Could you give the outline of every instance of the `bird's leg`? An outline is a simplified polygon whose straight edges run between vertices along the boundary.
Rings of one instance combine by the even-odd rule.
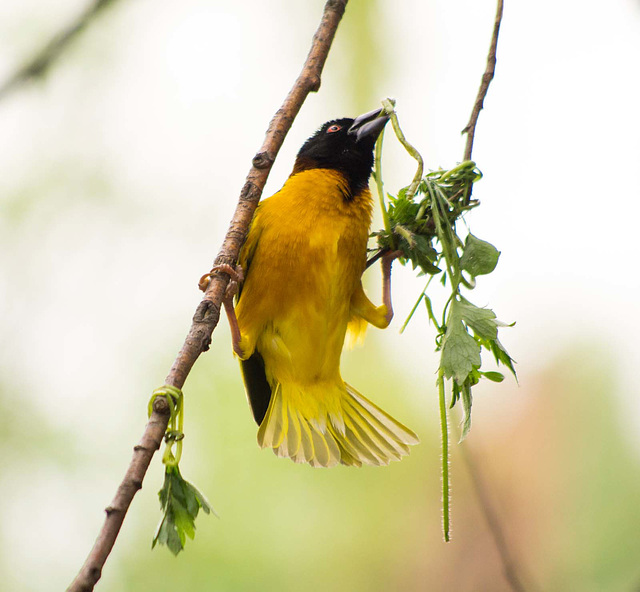
[[[222,301],[230,328],[233,348],[234,352],[241,358],[243,358],[243,351],[240,345],[241,339],[241,335],[233,303],[233,299],[238,292],[239,286],[244,280],[244,273],[241,266],[233,266],[226,264],[220,264],[214,266],[210,272],[201,277],[199,283],[199,287],[202,291],[206,291],[213,274],[220,272],[228,274],[230,279],[225,291]]]
[[[244,358],[244,353],[240,345],[241,339],[241,335],[233,303],[233,296],[227,300],[226,295],[223,303],[227,317],[231,332],[233,349],[237,356],[242,359]]]
[[[241,358],[243,358],[243,351],[240,345],[241,339],[241,335],[233,302],[233,299],[238,291],[239,285],[243,278],[241,273],[238,279],[230,279],[229,283],[227,286],[222,302],[224,306],[230,329],[232,340],[233,351]],[[227,273],[229,271],[223,270]]]
[[[390,323],[394,315],[392,306],[391,287],[391,272],[393,260],[402,255],[402,251],[391,251],[384,254],[381,259],[381,264],[383,277],[382,288],[382,300],[387,309],[386,317],[387,323]]]

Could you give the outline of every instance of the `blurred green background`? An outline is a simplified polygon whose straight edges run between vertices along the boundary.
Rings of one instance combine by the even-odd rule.
[[[30,84],[0,102],[0,439],[2,450],[0,522],[0,579],[3,592],[63,590],[84,560],[144,426],[147,397],[163,380],[183,339],[200,296],[195,284],[216,255],[250,163],[271,117],[299,72],[324,2],[187,0],[179,3],[117,2],[78,40],[45,80]],[[496,76],[478,126],[474,157],[486,176],[474,191],[483,204],[466,218],[471,230],[503,251],[496,273],[482,279],[470,298],[517,326],[501,330],[501,340],[518,362],[519,381],[478,386],[474,401],[474,427],[466,443],[482,473],[527,591],[632,591],[640,588],[640,456],[637,241],[640,83],[636,74],[640,50],[640,6],[636,0],[506,3]],[[221,518],[199,517],[197,537],[178,558],[149,545],[160,514],[156,494],[162,483],[162,466],[156,458],[133,505],[97,589],[102,591],[179,590],[497,591],[510,590],[457,445],[452,446],[453,542],[444,545],[440,529],[439,435],[433,333],[422,310],[402,336],[397,331],[423,284],[407,269],[395,269],[393,290],[398,315],[389,331],[370,330],[365,346],[344,354],[343,376],[365,394],[420,434],[422,442],[409,457],[386,468],[312,470],[260,450],[224,322],[218,326],[211,351],[200,359],[186,386],[186,433],[183,473],[203,490]],[[351,0],[327,64],[321,91],[308,99],[272,172],[265,194],[276,192],[288,174],[298,147],[324,120],[374,109],[382,97],[395,96],[404,131],[433,168],[453,166],[462,154],[465,126],[484,66],[495,10],[494,2]],[[86,4],[81,0],[7,0],[0,5],[0,81]],[[407,183],[414,166],[397,145],[386,142],[384,179],[390,192]],[[369,271],[369,293],[379,295],[379,272]]]

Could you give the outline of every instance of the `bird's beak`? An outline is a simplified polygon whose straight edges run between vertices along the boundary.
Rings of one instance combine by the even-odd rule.
[[[356,141],[359,141],[366,137],[371,137],[375,140],[389,120],[389,116],[380,108],[356,117],[352,125],[347,132],[350,134],[356,134]]]

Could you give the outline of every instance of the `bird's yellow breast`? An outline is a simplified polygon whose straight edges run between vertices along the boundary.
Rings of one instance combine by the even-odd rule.
[[[325,169],[314,169],[301,172],[289,178],[282,190],[260,203],[239,263],[248,271],[237,308],[237,315],[244,348],[258,349],[264,359],[268,374],[276,373],[278,380],[314,381],[334,378],[339,371],[339,359],[350,314],[351,299],[360,282],[366,259],[366,247],[371,219],[372,203],[370,192],[366,189],[353,196],[349,195],[347,182],[339,172]]]

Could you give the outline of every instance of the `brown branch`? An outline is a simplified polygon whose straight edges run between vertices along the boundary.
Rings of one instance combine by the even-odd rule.
[[[463,160],[471,160],[474,139],[477,121],[490,85],[495,73],[497,47],[499,32],[503,11],[503,0],[498,0],[497,10],[495,20],[491,43],[487,59],[487,63],[473,108],[470,119],[468,123],[461,133],[467,133],[467,139],[464,153]]]
[[[284,102],[271,121],[263,145],[254,158],[230,225],[215,263],[235,263],[271,168],[285,137],[308,94],[319,90],[322,71],[339,23],[344,13],[348,0],[327,0],[321,22],[314,36],[310,51],[300,74]],[[100,577],[103,566],[114,544],[127,511],[135,494],[140,487],[154,452],[159,449],[169,418],[165,397],[158,397],[154,404],[154,410],[144,432],[141,442],[134,450],[134,456],[110,506],[106,510],[106,518],[98,537],[82,568],[70,586],[67,592],[91,592]],[[226,274],[214,274],[203,298],[194,315],[192,324],[184,343],[167,377],[166,384],[182,389],[190,371],[200,354],[208,349],[213,331],[219,321],[221,301],[229,279]]]
[[[70,23],[55,35],[22,66],[6,78],[4,82],[0,84],[0,101],[21,85],[29,80],[44,76],[58,58],[68,47],[75,38],[86,28],[103,9],[116,2],[116,0],[95,0],[87,8]]]
[[[488,526],[499,554],[503,568],[505,577],[514,592],[524,592],[525,588],[519,575],[516,563],[511,555],[500,521],[498,514],[492,506],[487,486],[466,442],[461,446],[463,458],[471,478],[472,485],[478,499],[479,506]],[[493,32],[490,47],[487,58],[487,65],[478,91],[469,122],[462,132],[467,134],[467,138],[463,160],[471,160],[475,132],[478,118],[488,91],[489,86],[495,75],[496,57],[498,38],[503,12],[503,0],[498,0]],[[465,206],[469,203],[473,186],[471,183],[465,202]]]
[[[519,568],[511,553],[497,513],[492,505],[489,493],[476,461],[466,440],[460,447],[465,464],[471,478],[472,485],[477,497],[480,508],[489,528],[499,554],[505,578],[514,592],[525,592],[526,589],[519,574]]]

